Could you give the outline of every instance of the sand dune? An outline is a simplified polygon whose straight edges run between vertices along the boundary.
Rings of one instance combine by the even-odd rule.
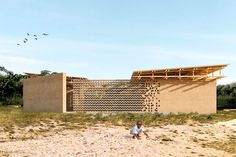
[[[195,124],[174,126],[176,125],[170,125],[162,127],[148,127],[150,138],[146,139],[144,135],[141,140],[133,139],[129,133],[129,128],[114,126],[107,126],[100,124],[81,130],[65,130],[51,136],[23,141],[18,140],[14,141],[0,142],[0,150],[3,151],[9,152],[10,156],[15,157],[23,156],[36,157],[43,157],[47,156],[60,157],[68,156],[69,157],[117,157],[121,156],[130,157],[134,156],[137,157],[158,157],[162,156],[165,157],[174,156],[178,157],[197,156],[195,157],[204,156],[230,157],[234,155],[222,151],[211,148],[204,148],[200,145],[205,142],[218,141],[227,138],[227,136],[231,135],[236,132],[234,125],[236,124],[236,120],[233,121],[215,124],[208,124],[200,125]]]

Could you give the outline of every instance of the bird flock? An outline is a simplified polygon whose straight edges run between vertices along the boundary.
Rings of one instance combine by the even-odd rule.
[[[20,46],[21,44],[25,44],[29,42],[30,39],[37,40],[38,40],[39,35],[27,33],[27,37],[25,37],[22,43],[18,42],[17,45]],[[47,36],[50,35],[46,33],[42,33],[41,36]]]

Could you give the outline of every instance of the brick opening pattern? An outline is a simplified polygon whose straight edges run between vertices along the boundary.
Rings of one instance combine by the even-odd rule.
[[[72,108],[73,111],[91,111],[98,112],[96,111],[109,112],[158,112],[158,108],[160,105],[159,95],[160,93],[159,91],[160,83],[154,80],[148,80],[150,81],[142,80],[89,80],[73,79]]]

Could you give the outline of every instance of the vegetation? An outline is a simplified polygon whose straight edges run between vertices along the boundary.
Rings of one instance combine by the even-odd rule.
[[[92,125],[97,123],[101,123],[117,125],[128,126],[133,126],[137,120],[142,120],[146,126],[158,126],[170,124],[175,124],[179,125],[191,122],[192,123],[213,123],[221,121],[225,121],[233,119],[236,119],[236,112],[229,112],[221,111],[216,114],[212,114],[208,115],[194,113],[186,114],[177,114],[179,115],[171,114],[165,115],[157,113],[110,113],[105,114],[99,113],[84,113],[80,112],[76,113],[33,113],[23,112],[21,107],[11,106],[0,106],[0,127],[4,127],[9,128],[14,126],[25,127],[31,125],[36,125],[42,122],[48,123],[51,120],[64,123],[64,125],[68,125],[73,126],[73,124],[80,125],[80,126],[87,125]]]
[[[48,70],[44,70],[40,71],[40,74],[43,76],[51,75],[52,74],[56,74],[58,72],[52,72]]]
[[[218,109],[232,108],[236,109],[236,82],[233,83],[225,85],[218,85],[217,88],[217,105]]]
[[[218,150],[221,150],[229,153],[236,154],[236,136],[231,136],[230,135],[229,140],[225,141],[221,140],[223,141],[216,141],[208,143],[206,143],[202,144],[203,147],[207,147],[214,148]]]
[[[9,71],[3,67],[0,66],[0,100],[0,104],[7,105],[13,104],[14,105],[22,105],[22,100],[23,90],[22,92],[23,86],[23,82],[22,84],[23,79],[23,75],[19,74],[14,74],[13,72]]]

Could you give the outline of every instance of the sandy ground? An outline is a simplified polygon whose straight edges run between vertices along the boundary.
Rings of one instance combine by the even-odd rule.
[[[172,125],[160,127],[154,127],[146,128],[151,138],[147,139],[143,135],[141,140],[133,139],[129,133],[129,128],[113,126],[107,126],[100,124],[81,130],[65,130],[46,137],[38,137],[37,139],[21,140],[0,140],[0,151],[9,153],[10,156],[15,157],[27,156],[32,157],[44,157],[48,156],[57,157],[117,157],[121,156],[130,157],[132,156],[137,157],[167,157],[171,156],[180,157],[185,157],[190,156],[197,157],[201,156],[214,157],[230,157],[235,155],[229,153],[211,148],[202,148],[201,143],[226,140],[229,136],[236,135],[236,119],[231,121],[214,124],[204,124]],[[3,136],[3,131],[0,132]]]

